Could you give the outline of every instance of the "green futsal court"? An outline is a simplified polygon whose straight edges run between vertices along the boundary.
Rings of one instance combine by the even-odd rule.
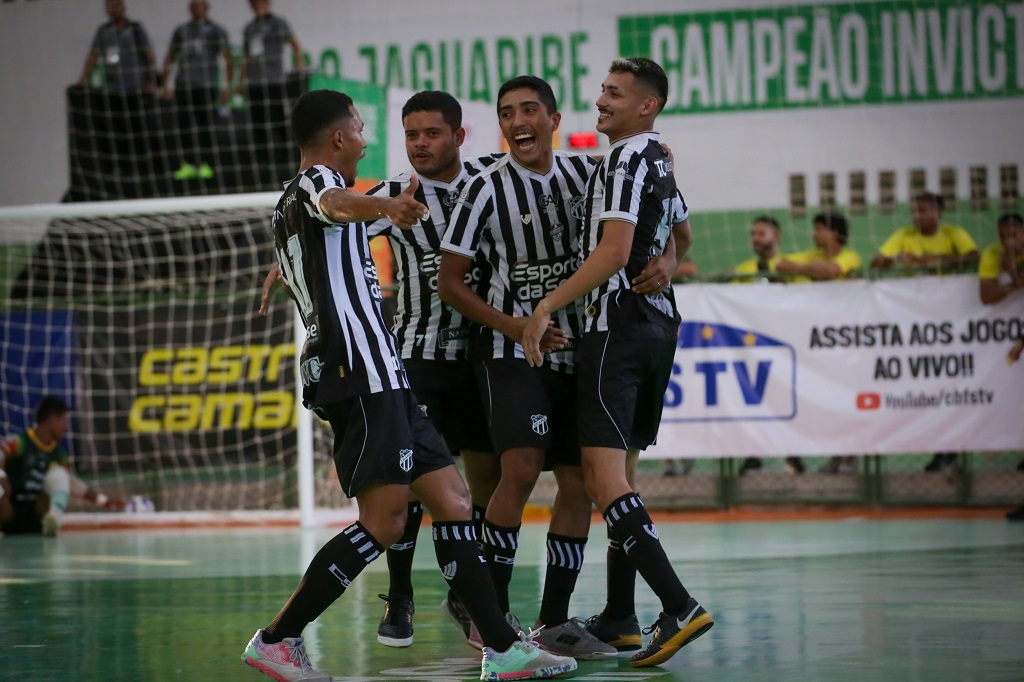
[[[840,521],[689,523],[659,522],[662,541],[688,588],[716,618],[715,627],[660,668],[631,669],[623,658],[616,662],[581,662],[572,680],[852,681],[1024,680],[1024,525],[997,520],[852,520]],[[5,682],[186,681],[270,680],[240,662],[239,657],[251,634],[270,619],[291,592],[310,557],[337,529],[72,532],[53,540],[23,536],[0,538],[0,679]],[[309,656],[323,670],[346,682],[381,680],[471,680],[479,677],[479,657],[437,609],[446,587],[434,564],[428,529],[422,530],[416,562],[415,642],[410,649],[388,649],[375,641],[383,603],[376,597],[387,590],[386,564],[380,559],[306,633]],[[513,609],[525,624],[535,619],[542,590],[546,523],[525,524],[512,590]],[[595,524],[571,612],[586,617],[600,608],[604,598],[604,529]],[[654,622],[659,605],[642,580],[636,597],[642,623]]]

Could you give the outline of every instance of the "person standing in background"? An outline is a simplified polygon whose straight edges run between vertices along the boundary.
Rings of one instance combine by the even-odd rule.
[[[233,61],[227,33],[225,28],[208,20],[210,6],[208,0],[190,0],[189,5],[191,20],[175,28],[163,65],[162,78],[164,99],[175,100],[182,156],[181,163],[173,176],[174,180],[209,179],[214,178],[214,171],[209,161],[215,160],[216,150],[214,131],[218,106],[227,106],[230,96],[230,85],[233,80]],[[220,88],[218,59],[224,62],[224,84]],[[176,65],[178,69],[173,88],[171,85],[171,72]]]
[[[243,57],[238,89],[241,93],[243,86],[248,102],[255,156],[253,161],[261,187],[279,189],[279,183],[290,177],[292,161],[287,136],[286,89],[283,50],[286,45],[291,47],[294,72],[305,67],[302,49],[286,19],[271,13],[271,0],[250,0],[250,5],[255,16],[243,29]]]
[[[155,132],[147,124],[147,115],[156,87],[156,58],[147,33],[140,22],[128,20],[124,0],[106,0],[105,7],[109,20],[97,29],[79,77],[73,86],[85,88],[96,66],[102,67],[103,83],[101,90],[103,97],[93,105],[98,108],[91,112],[91,127],[94,133],[98,171],[113,178],[117,192],[113,198],[134,198],[155,195],[154,172],[152,164],[152,142]]]

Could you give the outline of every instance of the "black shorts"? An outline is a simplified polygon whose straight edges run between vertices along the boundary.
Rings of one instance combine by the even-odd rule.
[[[487,426],[486,416],[471,365],[468,361],[428,360],[404,359],[407,376],[418,403],[444,439],[450,451],[454,454],[464,450],[488,453],[493,451]]]
[[[575,427],[576,381],[575,375],[556,372],[546,367],[530,367],[525,359],[490,359],[474,365],[483,400],[494,450],[499,454],[514,448],[538,448],[546,451],[545,469],[550,469],[559,465],[580,465],[580,456]]]
[[[13,515],[9,520],[0,524],[0,531],[7,535],[24,534],[42,534],[42,517],[37,513],[35,500],[28,501],[11,501]]]
[[[420,476],[454,463],[440,436],[417,404],[412,392],[408,390],[389,390],[382,392],[358,396],[316,408],[317,412],[330,423],[335,437],[333,455],[339,480],[346,495],[353,498],[365,486],[373,484],[408,484]]]
[[[576,364],[578,388],[577,418],[580,447],[599,447],[642,450],[655,443],[664,407],[664,397],[670,378],[675,354],[676,336],[657,323],[643,321],[622,329],[584,334],[581,339]]]

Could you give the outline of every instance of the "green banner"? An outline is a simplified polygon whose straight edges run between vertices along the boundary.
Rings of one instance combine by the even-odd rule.
[[[326,89],[343,92],[350,96],[364,124],[363,136],[367,144],[366,154],[359,164],[359,174],[361,178],[370,178],[378,180],[386,178],[387,150],[387,88],[368,83],[347,80],[334,76],[314,73],[310,78],[309,90]]]
[[[1016,97],[1024,96],[1024,2],[954,2],[897,1],[788,6],[767,9],[619,17],[619,54],[645,56],[661,63],[669,78],[669,97],[665,112],[672,114],[873,104],[887,104]]]

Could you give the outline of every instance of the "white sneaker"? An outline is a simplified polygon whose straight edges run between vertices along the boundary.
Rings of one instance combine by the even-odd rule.
[[[574,617],[559,625],[551,627],[542,625],[539,621],[535,624],[532,634],[536,642],[544,649],[549,652],[578,659],[589,660],[604,660],[616,658],[619,651],[614,647],[601,641],[588,631],[584,623],[579,619]]]
[[[576,670],[578,665],[575,659],[550,653],[540,648],[537,643],[527,636],[523,636],[520,641],[514,642],[505,652],[498,652],[488,647],[483,647],[483,654],[480,679],[487,681],[552,678]]]
[[[51,511],[44,516],[42,520],[42,535],[46,537],[56,537],[59,531],[60,521],[59,516]]]
[[[262,639],[263,629],[257,631],[248,644],[241,658],[244,662],[280,682],[332,682],[332,676],[316,671],[309,661],[301,637],[287,638],[276,644],[265,644]]]

